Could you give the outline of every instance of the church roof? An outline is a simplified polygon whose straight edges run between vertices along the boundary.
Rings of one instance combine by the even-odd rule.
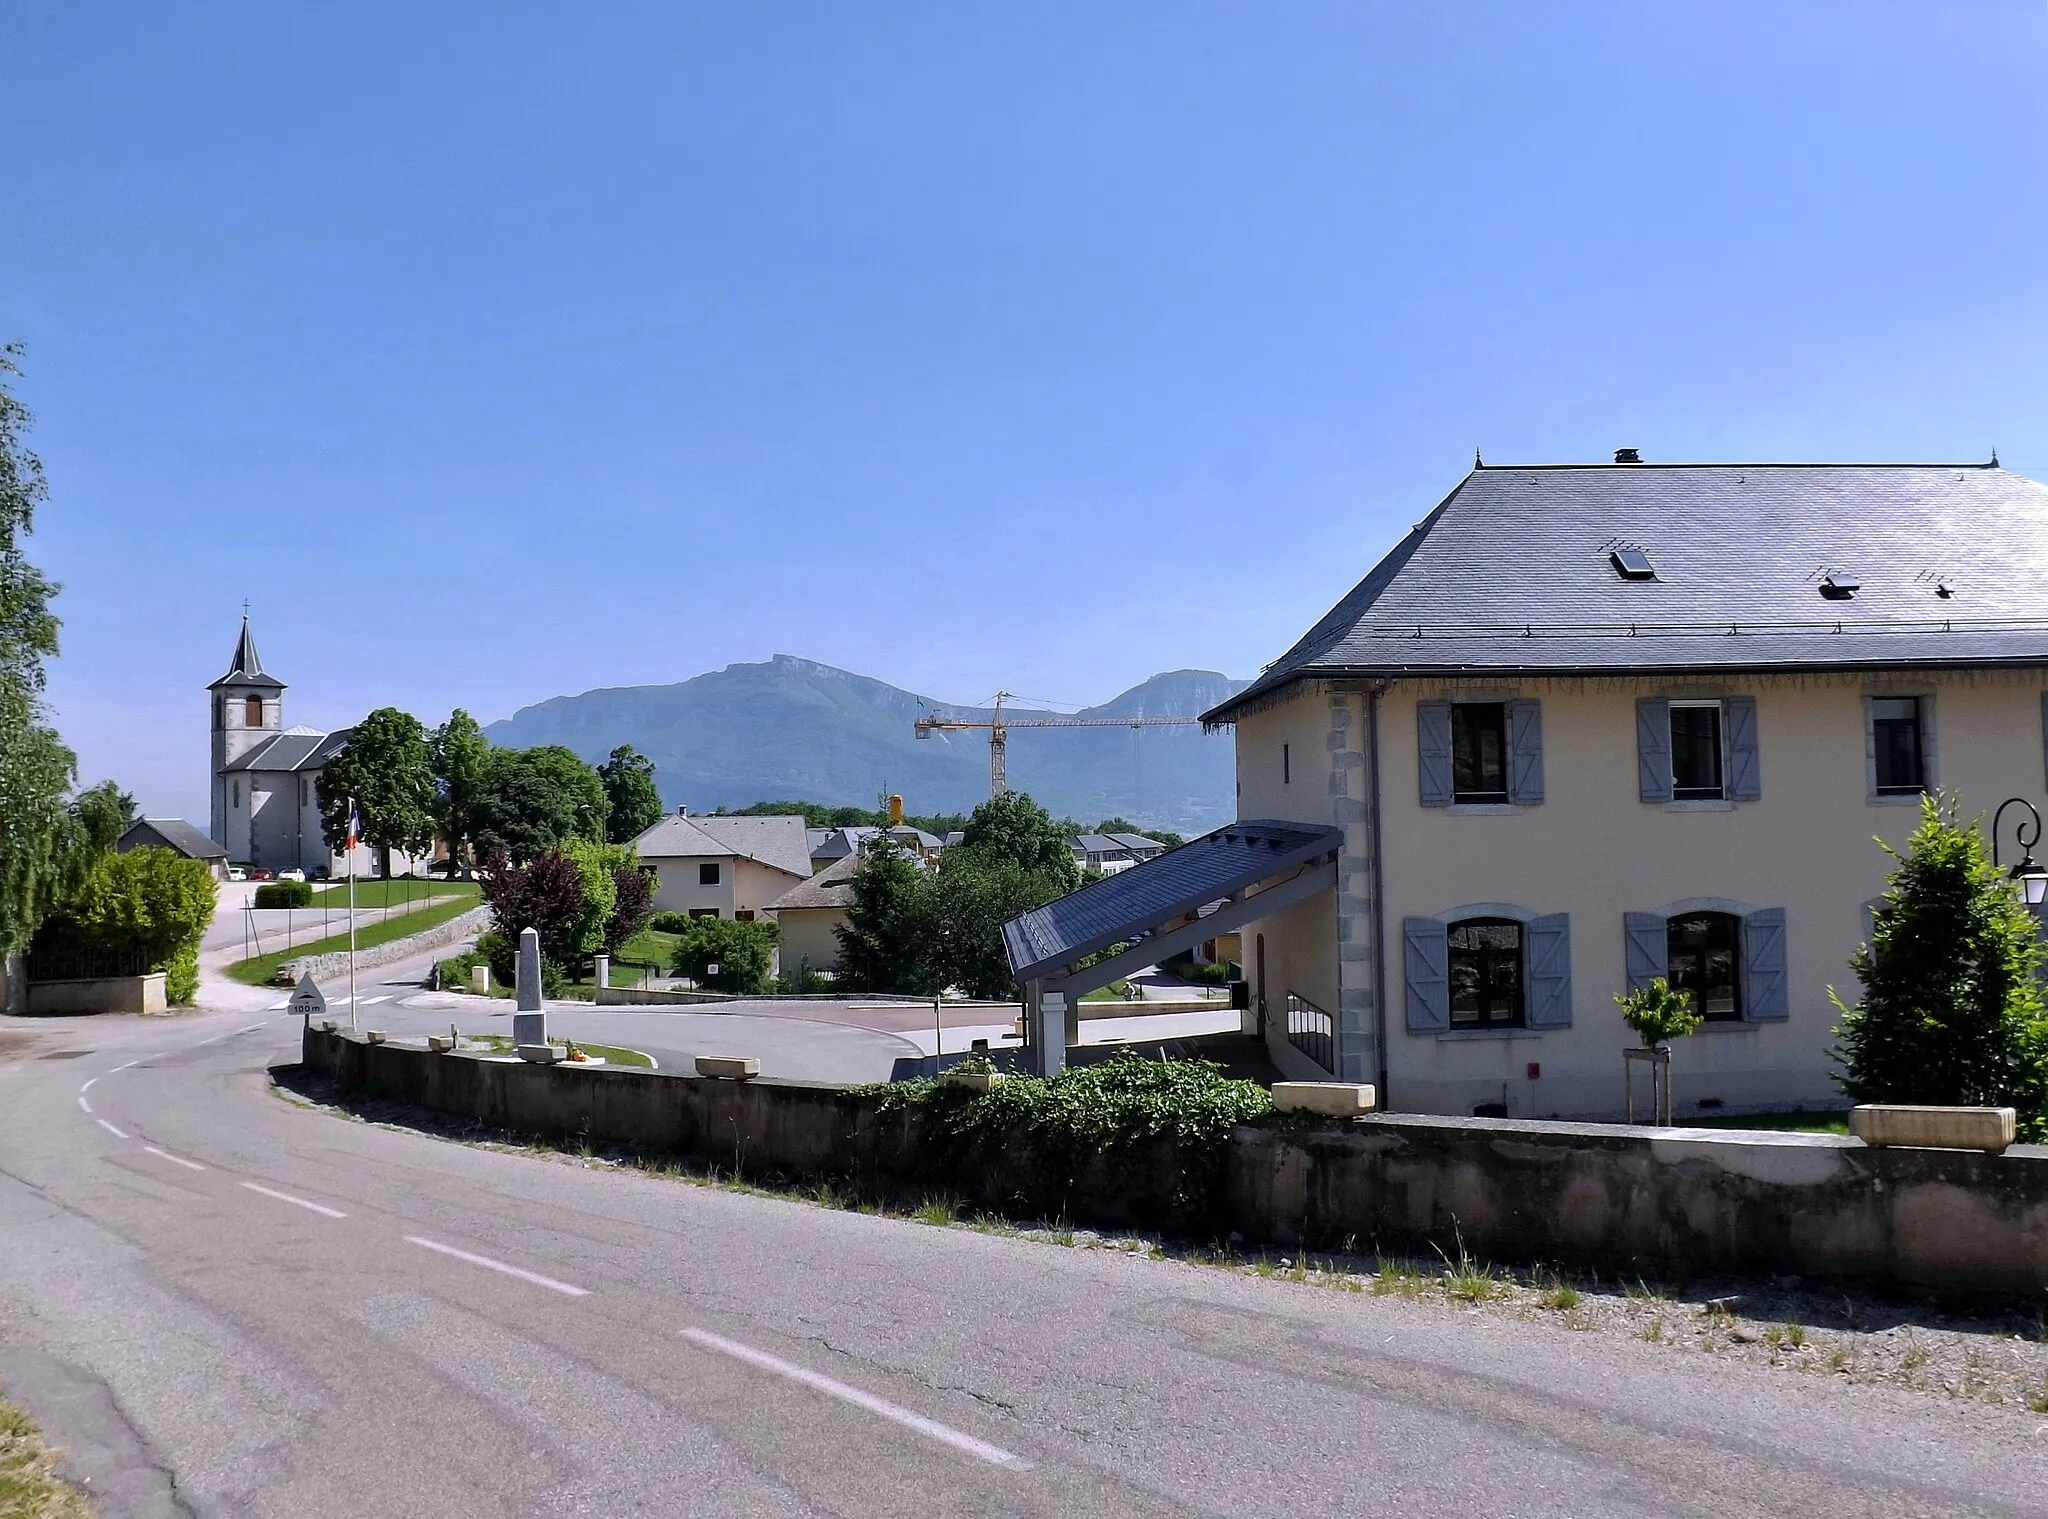
[[[230,761],[224,768],[227,772],[302,772],[320,770],[345,743],[351,730],[345,729],[325,734],[309,728],[295,728],[274,735]]]
[[[285,690],[285,684],[264,671],[246,612],[228,672],[211,684],[209,690],[228,686],[253,687],[275,690]]]

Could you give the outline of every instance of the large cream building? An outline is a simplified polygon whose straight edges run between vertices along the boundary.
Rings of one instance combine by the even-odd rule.
[[[2048,487],[1991,466],[1647,465],[1477,467],[1332,610],[1246,690],[1207,715],[1236,732],[1239,832],[1278,862],[1262,883],[1240,870],[1217,925],[1240,921],[1249,1003],[1277,1064],[1290,1075],[1379,1082],[1388,1107],[1448,1113],[1613,1116],[1621,1106],[1624,1029],[1614,997],[1659,975],[1695,992],[1708,1021],[1672,1057],[1677,1109],[1687,1113],[1834,1104],[1831,989],[1855,997],[1850,961],[1893,863],[1876,841],[1903,846],[1933,788],[1974,816],[2016,795],[2042,806],[2048,778]],[[1043,987],[1062,986],[1087,934],[1061,930],[1057,911],[1013,937],[1013,959]],[[1104,882],[1095,903],[1062,910],[1124,941],[1171,925],[1116,916]],[[1182,870],[1192,898],[1225,874],[1202,878],[1193,844],[1116,879]],[[1288,885],[1289,905],[1261,912],[1258,891]]]

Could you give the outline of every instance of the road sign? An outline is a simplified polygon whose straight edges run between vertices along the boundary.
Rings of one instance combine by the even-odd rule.
[[[317,984],[310,975],[301,977],[288,1005],[290,1013],[309,1019],[323,1017],[327,1011],[327,1001]]]

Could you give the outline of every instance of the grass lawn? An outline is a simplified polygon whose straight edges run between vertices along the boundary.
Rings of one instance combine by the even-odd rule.
[[[357,880],[355,889],[358,909],[405,905],[433,897],[453,895],[462,896],[473,905],[480,895],[480,886],[474,881],[379,880]],[[347,908],[349,890],[347,882],[315,888],[313,903],[314,907]]]
[[[1846,1135],[1849,1131],[1846,1111],[1795,1111],[1788,1112],[1709,1117],[1691,1117],[1683,1120],[1678,1126],[1700,1128],[1829,1133]]]
[[[674,947],[678,936],[647,929],[627,942],[611,964],[610,985],[614,987],[631,987],[645,974],[666,975],[673,961]],[[594,1000],[595,988],[592,972],[562,982],[562,996],[578,1000]]]
[[[440,905],[379,920],[365,921],[359,913],[356,943],[358,949],[369,948],[406,937],[458,917],[475,905],[474,897],[462,896]],[[226,969],[229,977],[249,985],[270,985],[280,965],[288,960],[346,950],[350,944],[345,925],[342,932],[313,942],[236,962]]]
[[[50,1450],[37,1424],[15,1405],[0,1397],[0,1516],[13,1519],[89,1519],[91,1511],[81,1494],[54,1475],[58,1453]]]
[[[577,1040],[576,1048],[586,1054],[612,1065],[640,1068],[655,1068],[656,1063],[651,1057],[637,1050]],[[463,1034],[464,1038],[488,1045],[498,1053],[510,1053],[513,1047],[512,1040],[507,1036],[492,1033],[482,1034]],[[552,1037],[549,1042],[557,1046],[565,1046],[569,1041],[561,1037]]]

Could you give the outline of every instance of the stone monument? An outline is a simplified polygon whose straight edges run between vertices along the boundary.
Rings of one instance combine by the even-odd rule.
[[[513,1022],[513,1042],[520,1055],[536,1052],[527,1058],[548,1059],[550,1052],[547,1035],[546,1011],[541,988],[541,958],[537,930],[529,926],[520,932],[516,978],[516,1001]]]

